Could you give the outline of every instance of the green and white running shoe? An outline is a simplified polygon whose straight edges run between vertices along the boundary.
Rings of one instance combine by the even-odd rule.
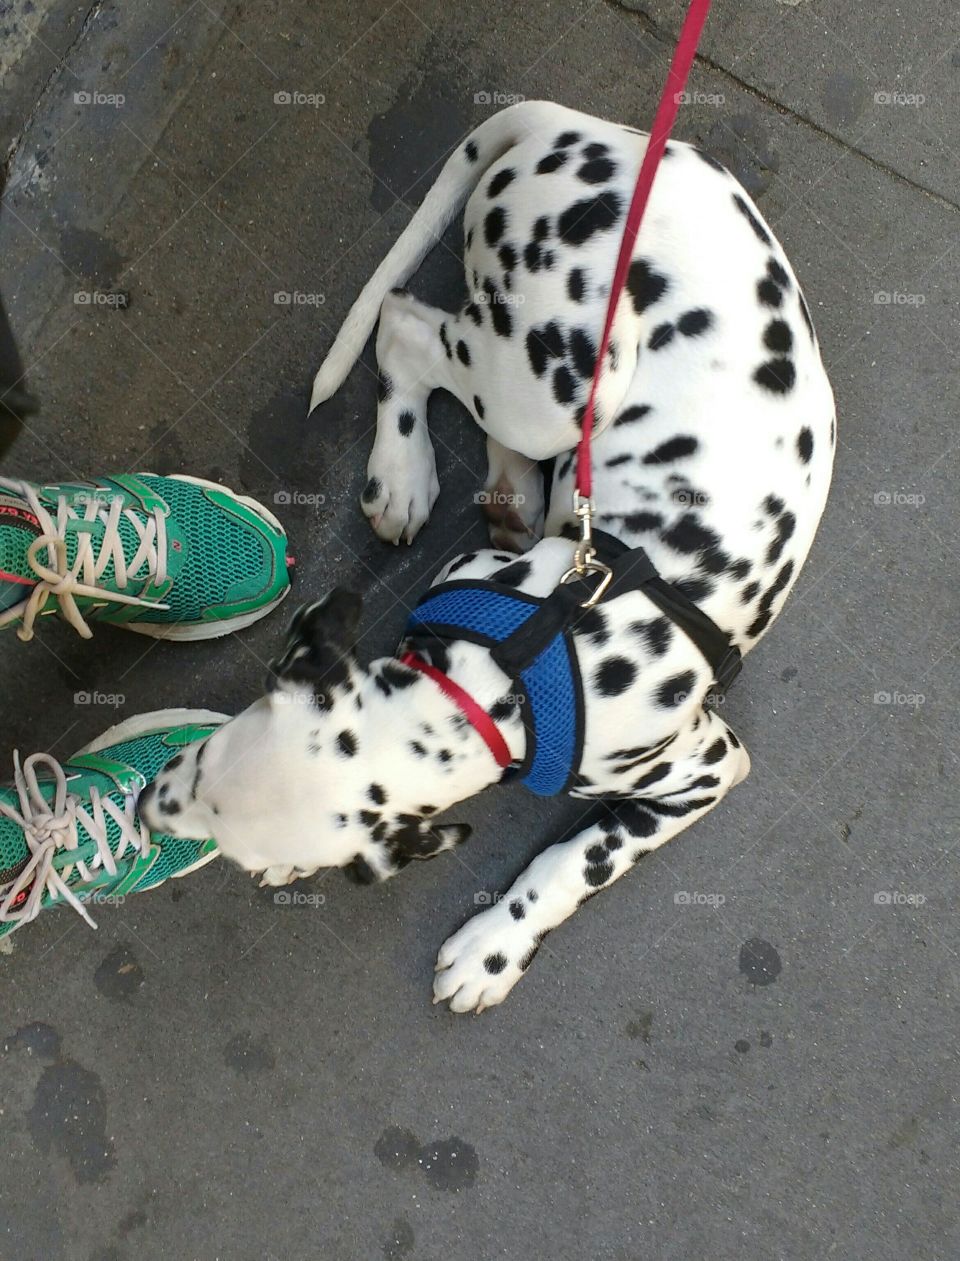
[[[36,754],[22,762],[14,755],[15,786],[0,788],[0,938],[33,919],[45,908],[68,902],[92,927],[96,927],[85,904],[112,903],[198,869],[218,855],[213,839],[184,840],[150,832],[137,814],[136,803],[141,791],[182,748],[209,735],[226,717],[209,711],[175,709],[142,715],[117,725],[64,764],[45,754]]]
[[[36,618],[58,613],[86,639],[91,636],[88,620],[112,623],[151,636],[182,640],[213,638],[244,628],[268,613],[289,593],[291,565],[284,528],[263,506],[214,483],[188,477],[141,474],[110,477],[86,484],[41,485],[0,477],[0,628],[16,624],[21,640],[31,639]]]

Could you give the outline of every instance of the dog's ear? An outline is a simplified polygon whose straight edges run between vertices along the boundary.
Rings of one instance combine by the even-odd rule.
[[[349,665],[357,637],[362,608],[362,597],[341,588],[335,588],[325,599],[301,607],[293,617],[283,654],[271,664],[267,689],[274,690],[280,680],[312,684],[314,688],[335,687],[345,682],[349,672]]]
[[[402,866],[413,859],[425,860],[463,843],[471,834],[472,828],[466,824],[432,824],[428,821],[422,821],[418,825],[412,824],[404,827],[390,835],[387,839],[390,852],[397,867]]]

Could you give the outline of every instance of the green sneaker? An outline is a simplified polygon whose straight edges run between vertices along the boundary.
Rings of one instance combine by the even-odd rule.
[[[40,485],[0,477],[0,628],[17,623],[19,638],[30,640],[37,617],[59,612],[84,638],[91,636],[87,618],[120,625],[146,635],[182,640],[214,638],[243,628],[270,612],[289,592],[292,561],[287,555],[287,539],[279,522],[263,506],[214,483],[188,477],[141,474],[105,478],[89,484]]]
[[[22,763],[15,754],[15,786],[0,789],[0,938],[35,918],[42,909],[67,902],[92,926],[96,926],[84,903],[112,903],[198,869],[218,855],[213,839],[182,840],[149,831],[137,815],[136,804],[140,792],[183,747],[208,736],[226,717],[209,711],[167,710],[139,716],[117,725],[62,765],[47,754],[35,754]]]

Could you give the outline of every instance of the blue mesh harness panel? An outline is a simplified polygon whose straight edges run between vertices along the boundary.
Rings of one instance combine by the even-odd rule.
[[[564,792],[579,764],[582,744],[583,706],[578,665],[570,635],[561,630],[515,676],[521,698],[521,712],[527,732],[527,753],[519,772],[523,784],[538,795],[549,796]],[[485,582],[462,582],[438,586],[417,605],[408,622],[407,634],[413,638],[433,636],[442,640],[464,639],[490,648],[504,643],[536,614],[545,601]]]

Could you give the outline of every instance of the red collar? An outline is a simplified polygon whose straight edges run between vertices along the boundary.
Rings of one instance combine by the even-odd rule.
[[[501,768],[506,768],[513,760],[506,742],[489,714],[472,696],[440,670],[429,664],[412,651],[407,651],[400,658],[401,664],[417,670],[433,680],[443,693],[458,707],[487,746],[494,759]]]

